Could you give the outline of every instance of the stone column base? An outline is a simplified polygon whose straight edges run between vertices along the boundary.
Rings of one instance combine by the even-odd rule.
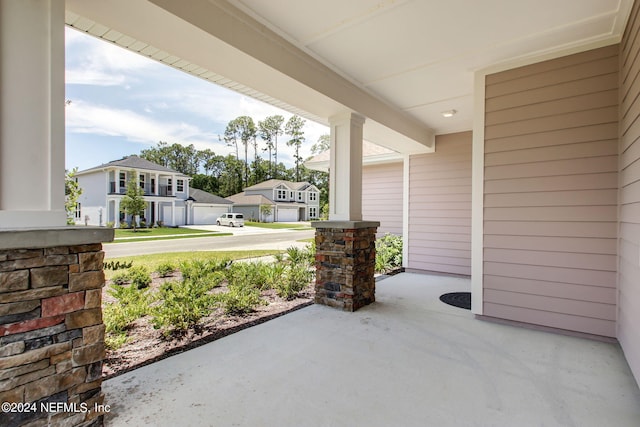
[[[375,301],[375,235],[380,222],[364,221],[321,221],[311,223],[316,229],[316,270],[315,303],[322,304],[352,312]]]
[[[113,240],[113,229],[61,227],[54,229],[0,231],[0,401],[10,405],[0,411],[0,425],[12,426],[33,425],[98,426],[103,424],[104,396],[101,390],[105,327],[102,320],[101,295],[104,283],[102,241]]]

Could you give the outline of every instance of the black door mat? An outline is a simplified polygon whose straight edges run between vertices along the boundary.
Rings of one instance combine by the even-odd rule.
[[[456,292],[452,293],[442,294],[439,298],[441,301],[449,305],[469,310],[471,309],[471,292]]]

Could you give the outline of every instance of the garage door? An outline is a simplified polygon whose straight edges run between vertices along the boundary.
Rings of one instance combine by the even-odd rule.
[[[174,225],[178,226],[181,225],[185,225],[185,207],[175,207],[175,219],[172,223],[172,206],[163,206],[162,211],[162,220],[166,226],[170,226]]]
[[[194,206],[193,211],[193,224],[199,225],[208,224],[215,224],[217,218],[223,214],[228,212],[228,207],[202,206]]]
[[[282,208],[278,208],[278,212],[277,219],[278,222],[294,222],[298,221],[298,210],[297,208],[291,209]]]

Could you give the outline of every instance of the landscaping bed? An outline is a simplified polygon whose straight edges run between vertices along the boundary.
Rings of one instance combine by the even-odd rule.
[[[103,366],[103,379],[109,378],[205,344],[247,328],[264,322],[307,306],[313,304],[313,285],[309,284],[294,300],[286,300],[278,297],[273,289],[260,293],[270,304],[257,307],[254,312],[243,315],[225,315],[220,307],[210,315],[206,317],[194,328],[166,338],[159,329],[155,329],[151,323],[149,317],[144,317],[134,321],[130,330],[130,337],[128,341],[116,350],[107,350]],[[154,276],[151,288],[158,288],[162,282],[180,277],[178,272],[175,277],[161,278]],[[103,292],[103,301],[110,302],[115,299],[108,294],[111,284],[107,284]]]
[[[125,264],[125,270],[111,275],[103,291],[103,314],[106,331],[105,341],[107,350],[103,366],[103,378],[112,377],[172,355],[204,344],[311,304],[313,297],[313,256],[310,250],[290,248],[286,255],[278,254],[274,256],[275,262],[191,259],[176,265],[170,263],[158,264],[152,275],[146,266]]]

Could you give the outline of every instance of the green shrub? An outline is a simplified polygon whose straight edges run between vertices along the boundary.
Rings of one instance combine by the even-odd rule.
[[[105,324],[106,330],[105,342],[109,348],[114,349],[125,343],[127,337],[126,332],[131,322],[149,313],[149,306],[152,302],[152,297],[146,288],[141,290],[132,285],[130,286],[121,286],[112,288],[107,292],[117,301],[105,305],[103,309],[103,319]]]
[[[114,228],[115,223],[113,222],[115,221],[110,221],[106,223],[106,227],[109,228]]]
[[[402,266],[402,260],[403,244],[402,237],[400,236],[389,234],[385,234],[384,236],[376,240],[376,252],[375,271],[381,273],[386,273]]]
[[[105,262],[104,263],[104,269],[111,270],[128,269],[128,268],[132,267],[133,262],[131,261],[127,262],[123,261],[107,261]]]
[[[314,242],[307,245],[303,248],[293,247],[293,246],[286,249],[287,257],[289,262],[294,264],[312,266],[315,264],[315,253],[316,251],[315,242]]]
[[[166,277],[170,275],[177,270],[174,264],[170,262],[164,262],[158,266],[157,269],[157,273],[158,273],[160,277]]]
[[[287,266],[282,262],[278,263],[266,264],[263,272],[264,276],[265,289],[276,289],[279,284],[283,281],[284,276]]]
[[[225,314],[238,315],[243,315],[248,313],[254,311],[257,306],[261,304],[268,304],[266,301],[262,300],[259,289],[251,286],[236,285],[228,285],[228,292],[221,294],[220,299],[223,305]]]
[[[128,272],[128,276],[130,280],[132,285],[140,289],[148,287],[152,280],[150,273],[148,268],[144,266],[137,266],[129,269]]]
[[[226,271],[226,276],[228,284],[232,286],[252,287],[261,290],[268,288],[267,283],[266,272],[268,268],[266,264],[262,262],[242,262],[232,264]]]
[[[204,316],[208,315],[217,302],[217,297],[207,292],[214,286],[201,280],[188,280],[166,282],[160,287],[159,296],[162,302],[152,309],[152,323],[155,328],[163,329],[161,330],[166,337],[172,333],[184,331],[191,327],[195,326]],[[218,279],[222,280],[221,274]],[[219,285],[219,282],[214,285]]]
[[[286,269],[282,277],[276,283],[274,287],[276,290],[278,296],[284,299],[290,300],[295,298],[311,281],[313,273],[306,264],[291,264]]]
[[[130,280],[128,272],[124,271],[126,272],[115,273],[111,279],[112,283],[116,284],[117,285],[123,285],[129,283]]]

